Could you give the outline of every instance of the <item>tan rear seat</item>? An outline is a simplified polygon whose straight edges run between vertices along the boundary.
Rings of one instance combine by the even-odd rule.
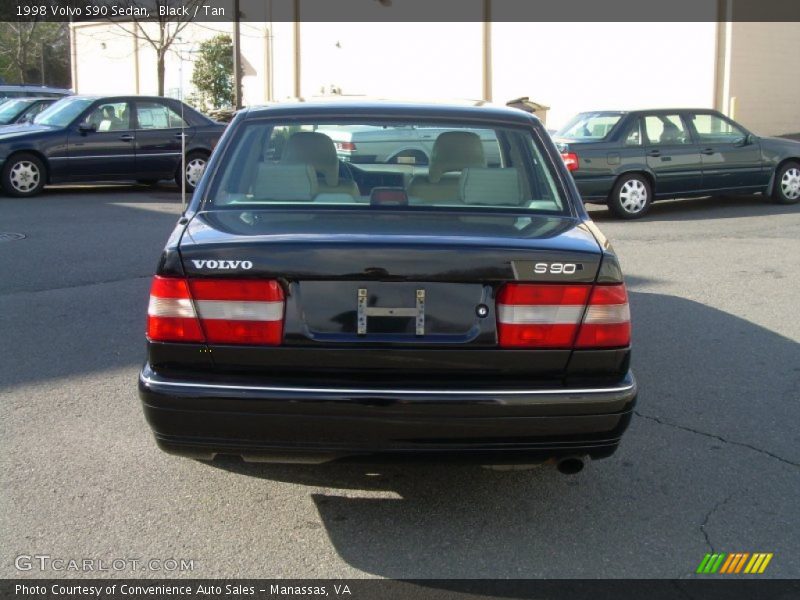
[[[446,201],[456,201],[459,197],[459,181],[460,173],[463,169],[471,167],[486,167],[486,161],[480,137],[475,132],[459,131],[451,131],[440,134],[433,145],[428,176],[419,175],[414,177],[408,185],[408,196],[422,200],[425,203],[434,203]]]

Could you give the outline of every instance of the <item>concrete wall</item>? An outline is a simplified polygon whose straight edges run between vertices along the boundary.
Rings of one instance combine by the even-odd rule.
[[[725,89],[725,79],[727,75],[727,98],[721,93],[722,108],[733,118],[760,135],[775,135],[800,132],[800,78],[795,69],[800,56],[800,23],[733,23],[727,27],[728,40],[725,33],[720,37],[724,52],[729,52],[729,69],[723,72],[718,83]]]
[[[578,111],[597,109],[623,109],[657,107],[719,107],[758,133],[773,134],[800,131],[800,78],[792,75],[792,65],[800,55],[800,23],[607,23],[494,23],[491,27],[491,82],[493,101],[501,103],[523,95],[551,107],[547,127],[557,128]],[[251,105],[298,96],[318,96],[336,88],[344,94],[399,98],[439,99],[483,97],[483,23],[337,23],[245,22],[241,24],[244,103]],[[134,40],[115,24],[103,23],[74,25],[76,51],[75,78],[78,93],[156,93],[155,53],[146,42]],[[232,29],[231,23],[190,24],[181,34],[182,43],[168,54],[165,93],[176,97],[182,86],[185,98],[191,94],[192,54],[201,40]],[[299,62],[295,54],[295,42],[299,33]],[[182,83],[180,79],[180,54],[184,57]]]
[[[716,23],[497,23],[492,26],[493,87],[495,102],[524,96],[551,107],[547,121],[548,128],[557,128],[578,112],[587,110],[674,107],[713,107],[715,62]]]

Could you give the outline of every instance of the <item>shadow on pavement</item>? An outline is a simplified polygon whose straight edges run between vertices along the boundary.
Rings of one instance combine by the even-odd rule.
[[[795,535],[775,524],[774,517],[750,508],[767,488],[772,498],[796,488],[800,454],[796,424],[800,411],[796,396],[800,385],[800,344],[739,318],[692,301],[665,295],[633,292],[630,297],[635,321],[634,369],[640,382],[639,414],[614,458],[591,464],[578,476],[565,477],[548,465],[527,472],[495,472],[468,465],[427,464],[422,466],[337,464],[313,466],[253,464],[220,457],[212,466],[248,476],[307,486],[333,545],[344,561],[361,571],[386,577],[683,577],[693,573],[691,562],[707,549],[700,526],[721,500],[732,495],[730,522],[712,524],[736,539],[746,531],[757,532],[740,543],[777,547]],[[675,572],[675,561],[660,561],[664,553],[683,550],[687,557],[686,571]],[[653,539],[641,539],[642,530],[653,531]],[[745,519],[734,502],[744,503]],[[777,501],[788,511],[791,500]]]
[[[3,230],[25,233],[26,239],[4,243],[0,249],[0,363],[0,387],[102,371],[119,367],[139,365],[144,358],[144,328],[149,286],[162,249],[180,214],[179,195],[165,189],[162,198],[153,193],[144,194],[127,186],[93,186],[60,191],[33,199],[2,199]]]
[[[754,216],[765,216],[800,213],[800,204],[784,205],[773,203],[770,198],[758,195],[733,195],[731,196],[717,196],[692,199],[661,200],[654,203],[645,217],[624,223],[634,228],[637,222],[678,221],[697,221],[711,219],[740,218]],[[597,222],[622,221],[613,216],[608,209],[600,205],[587,205],[591,218]]]

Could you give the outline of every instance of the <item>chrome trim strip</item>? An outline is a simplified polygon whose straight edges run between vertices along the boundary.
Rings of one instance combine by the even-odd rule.
[[[87,159],[97,159],[120,158],[147,157],[167,157],[180,156],[181,152],[159,153],[152,153],[144,154],[132,152],[127,154],[115,155],[97,155],[75,156],[67,156],[51,157],[47,160],[64,160]]]
[[[530,395],[563,395],[612,393],[632,391],[636,388],[635,380],[627,385],[608,388],[557,389],[547,390],[543,389],[529,390],[414,390],[351,388],[312,388],[268,386],[252,386],[161,381],[152,378],[142,373],[139,379],[149,385],[185,388],[204,388],[228,390],[278,392],[315,393],[375,394],[408,395],[472,395],[476,396],[487,395],[521,396]]]

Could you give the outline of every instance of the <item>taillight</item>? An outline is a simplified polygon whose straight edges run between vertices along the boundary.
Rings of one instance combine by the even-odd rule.
[[[589,303],[576,343],[577,348],[595,348],[620,347],[629,345],[631,334],[630,313],[626,289],[623,283],[612,285],[596,285],[592,291]]]
[[[173,342],[204,342],[204,337],[189,291],[187,280],[160,277],[156,276],[152,283],[148,308],[147,335],[148,339],[154,341]]]
[[[346,151],[356,151],[356,144],[352,142],[336,142],[335,145],[337,150]]]
[[[284,300],[283,290],[277,282],[269,280],[177,279],[156,276],[152,285],[148,315],[148,338],[153,341],[186,342],[201,342],[231,344],[277,345],[281,343],[283,330]]]
[[[570,172],[574,171],[578,169],[580,165],[579,160],[577,154],[568,152],[562,152],[561,155],[564,162],[567,168]]]
[[[630,317],[624,284],[594,286],[587,284],[564,285],[560,284],[507,284],[499,292],[497,302],[497,318],[499,346],[506,348],[570,348],[575,347],[588,348],[621,347],[630,344]]]
[[[497,309],[498,331],[500,347],[570,348],[575,340],[577,329],[584,311],[591,287],[590,285],[550,285],[528,284],[508,284],[499,291]]]

